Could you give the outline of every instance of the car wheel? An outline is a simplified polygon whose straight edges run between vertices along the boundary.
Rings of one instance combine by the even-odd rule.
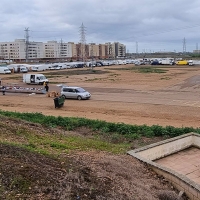
[[[77,97],[78,100],[82,100],[82,97],[80,96]]]

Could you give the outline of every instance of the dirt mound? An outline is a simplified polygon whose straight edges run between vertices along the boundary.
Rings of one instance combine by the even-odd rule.
[[[65,158],[62,162],[58,160],[31,152],[21,148],[1,143],[0,148],[1,161],[0,166],[1,175],[0,176],[1,190],[0,199],[8,199],[6,198],[14,199],[64,199],[104,199],[108,200],[115,199],[142,199],[146,200],[153,199],[159,199],[159,192],[164,190],[168,191],[172,190],[169,184],[163,179],[159,177],[141,163],[134,159],[126,155],[115,155],[99,152],[80,152]]]

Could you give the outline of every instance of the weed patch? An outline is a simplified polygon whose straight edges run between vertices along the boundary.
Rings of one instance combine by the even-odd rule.
[[[156,68],[148,67],[143,67],[139,68],[133,68],[131,69],[139,73],[166,73],[168,70]]]
[[[116,68],[114,68],[110,69],[113,70],[126,70],[133,71],[139,73],[165,73],[169,70],[165,69],[163,69],[152,67],[153,66],[138,67],[133,66],[133,67]]]

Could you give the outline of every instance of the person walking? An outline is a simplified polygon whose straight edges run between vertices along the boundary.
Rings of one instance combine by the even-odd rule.
[[[47,92],[49,91],[49,87],[47,83],[45,86],[46,93]]]
[[[5,86],[2,86],[1,91],[2,89],[2,94],[5,95],[5,88],[6,90]]]

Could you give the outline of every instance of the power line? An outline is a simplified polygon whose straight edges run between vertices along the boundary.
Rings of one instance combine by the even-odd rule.
[[[185,57],[186,51],[186,39],[184,37],[183,42],[183,54]]]
[[[138,42],[136,42],[136,54],[138,54]]]
[[[81,52],[81,56],[83,63],[85,60],[85,53],[86,39],[85,34],[86,36],[86,28],[83,24],[83,22],[80,28],[80,38]]]
[[[60,46],[59,58],[62,57],[63,51],[63,41],[61,37]]]
[[[91,43],[91,51],[92,63],[91,69],[93,70],[93,66],[94,54],[93,47],[93,43]]]
[[[56,31],[47,31],[49,30],[43,31],[39,31],[29,30],[32,32],[60,32],[60,30]]]
[[[29,28],[25,28],[24,32],[25,30],[25,38],[26,50],[25,48],[26,56],[26,62],[28,62],[28,54],[29,40],[29,36],[30,38],[29,33]]]

